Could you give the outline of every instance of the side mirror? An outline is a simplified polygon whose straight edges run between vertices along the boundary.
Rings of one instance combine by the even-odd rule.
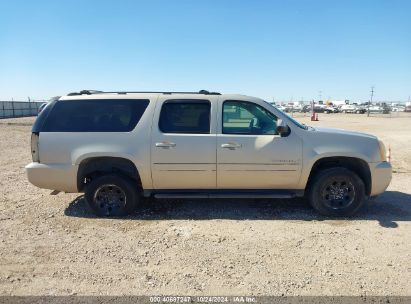
[[[277,122],[276,132],[282,137],[285,137],[289,135],[290,131],[290,130],[289,126],[284,123],[283,120],[279,119]]]

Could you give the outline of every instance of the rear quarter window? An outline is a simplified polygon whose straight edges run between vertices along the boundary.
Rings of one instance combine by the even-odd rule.
[[[41,131],[44,132],[128,132],[134,129],[148,106],[150,100],[144,99],[128,99],[124,100],[114,99],[104,99],[102,100],[72,100],[58,101],[54,106],[48,116]]]

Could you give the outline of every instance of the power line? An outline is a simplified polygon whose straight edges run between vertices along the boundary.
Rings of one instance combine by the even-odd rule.
[[[372,104],[373,97],[374,93],[374,86],[372,86],[371,89],[370,93],[371,93],[370,101],[368,102],[367,113],[367,117],[369,117],[370,113],[370,104]]]

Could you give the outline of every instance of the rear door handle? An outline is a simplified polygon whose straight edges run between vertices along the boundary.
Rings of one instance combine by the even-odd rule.
[[[231,150],[234,150],[242,147],[242,145],[238,143],[233,142],[229,142],[229,143],[222,144],[221,147],[224,148]]]
[[[156,147],[165,148],[167,149],[171,147],[175,147],[176,145],[175,143],[171,142],[159,142],[155,144]]]

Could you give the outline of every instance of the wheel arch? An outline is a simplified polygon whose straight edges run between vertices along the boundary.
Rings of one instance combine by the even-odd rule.
[[[94,178],[101,175],[113,173],[122,175],[134,181],[139,188],[142,184],[139,172],[135,164],[130,160],[126,158],[118,157],[114,157],[106,156],[102,157],[98,157],[92,157],[84,159],[80,162],[77,173],[77,188],[79,192],[83,192],[86,185]]]
[[[366,195],[369,196],[371,192],[372,181],[371,176],[371,172],[368,163],[362,159],[354,157],[346,157],[334,156],[332,157],[326,157],[318,159],[313,165],[310,172],[306,186],[306,191],[310,189],[312,180],[316,174],[322,170],[337,167],[342,167],[354,172],[361,178],[364,183],[365,187]]]

